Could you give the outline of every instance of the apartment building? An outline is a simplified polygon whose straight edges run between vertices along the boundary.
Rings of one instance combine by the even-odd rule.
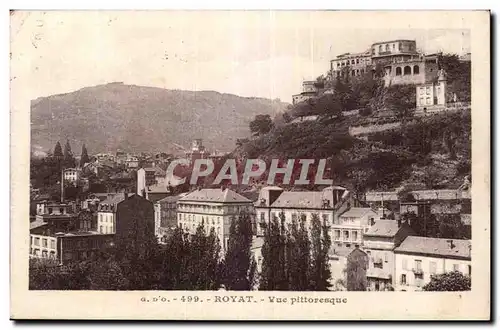
[[[458,271],[470,277],[471,273],[471,241],[467,240],[436,238],[409,236],[394,250],[395,275],[394,284],[396,291],[420,291],[424,285],[430,281],[432,275],[445,273],[453,271]]]

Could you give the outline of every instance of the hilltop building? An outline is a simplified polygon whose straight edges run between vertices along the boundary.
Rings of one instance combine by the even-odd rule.
[[[371,54],[369,50],[361,53],[347,53],[339,55],[334,59],[330,60],[330,68],[332,77],[334,78],[342,74],[346,70],[350,76],[357,76],[365,74],[367,72],[369,72],[372,65],[372,59]]]
[[[339,55],[330,61],[330,80],[341,74],[345,73],[350,76],[358,76],[370,71],[374,70],[376,66],[380,66],[383,70],[384,74],[383,79],[386,86],[408,84],[427,84],[435,81],[438,74],[438,60],[439,54],[432,54],[426,55],[418,51],[415,40],[398,39],[387,41],[377,42],[371,45],[369,49],[365,52],[352,54],[348,53]]]
[[[424,114],[442,111],[446,106],[447,102],[446,101],[447,81],[446,74],[443,70],[439,70],[437,80],[421,84],[416,86],[416,103],[417,109],[416,113],[422,113]]]
[[[315,81],[303,81],[302,84],[302,92],[298,94],[293,95],[292,97],[292,101],[294,105],[296,104],[307,100],[318,95],[319,90],[317,86],[317,82]]]

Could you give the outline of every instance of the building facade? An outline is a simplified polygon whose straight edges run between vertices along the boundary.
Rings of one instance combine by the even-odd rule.
[[[64,181],[68,183],[75,184],[77,183],[80,177],[80,169],[74,168],[68,168],[63,171],[63,177]]]
[[[318,95],[317,81],[303,81],[302,84],[302,92],[298,94],[292,95],[292,102],[294,105],[301,102],[305,101]]]
[[[447,102],[446,98],[447,86],[447,81],[446,74],[443,70],[439,70],[437,80],[429,82],[416,86],[416,96],[417,114],[420,112],[424,114],[442,111],[446,108]]]
[[[44,235],[30,234],[30,258],[38,258],[56,260],[61,266],[70,262],[87,260],[96,256],[106,248],[113,246],[113,235],[104,235],[94,232],[72,232],[68,233],[59,233],[48,235]]]
[[[160,243],[164,242],[166,237],[168,237],[173,230],[177,227],[177,201],[183,196],[177,195],[179,196],[169,196],[162,199],[158,201],[154,204],[155,210],[155,236],[159,238]]]
[[[222,188],[218,189],[202,189],[196,190],[180,198],[177,203],[177,222],[178,226],[190,234],[195,234],[198,227],[203,224],[207,235],[213,229],[221,244],[221,252],[226,251],[229,234],[229,228],[233,217],[238,217],[241,212],[246,212],[253,215],[253,203],[248,199],[227,188]]]
[[[114,234],[116,227],[116,212],[117,204],[125,199],[125,194],[121,193],[109,197],[103,201],[99,203],[97,213],[97,226],[96,230],[102,234]]]
[[[391,290],[395,287],[393,282],[395,277],[394,271],[395,259],[393,250],[400,245],[403,240],[407,237],[414,234],[413,230],[404,222],[393,220],[379,220],[364,234],[364,249],[369,257],[369,261],[367,273],[368,287],[369,291],[386,291]]]
[[[420,291],[424,285],[431,281],[431,275],[441,274],[453,271],[458,271],[470,277],[471,273],[471,240],[465,240],[409,236],[394,250],[395,260],[395,287],[396,291]]]
[[[318,215],[322,223],[326,223],[332,229],[331,236],[334,241],[334,230],[344,228],[351,230],[357,229],[353,223],[351,224],[349,218],[349,224],[343,222],[341,219],[342,214],[358,204],[352,195],[346,188],[338,186],[331,186],[319,191],[285,191],[278,187],[266,187],[261,189],[258,200],[254,203],[256,216],[254,227],[256,235],[263,236],[265,224],[282,213],[284,214],[286,223],[290,224],[294,221],[302,219],[306,221],[307,228],[311,227],[311,219],[314,214]],[[347,244],[353,243],[349,235]],[[344,242],[344,238],[339,238],[338,242]],[[361,239],[361,235],[356,238]]]
[[[350,76],[358,76],[370,71],[379,66],[383,69],[383,77],[385,86],[409,84],[424,84],[433,82],[437,78],[438,64],[438,54],[425,55],[417,50],[416,40],[411,40],[399,39],[395,40],[377,42],[371,45],[368,51],[360,53],[352,54],[348,53],[339,55],[334,59],[330,61],[330,70],[332,78],[345,73]]]
[[[119,253],[130,253],[139,258],[145,257],[148,244],[156,241],[154,226],[154,210],[153,203],[135,193],[117,204],[116,212],[115,241],[116,246]]]
[[[360,246],[363,242],[363,235],[382,217],[376,212],[372,208],[352,207],[340,215],[335,223],[331,226],[332,230],[332,241],[334,245],[338,247],[343,246],[348,247]]]
[[[372,58],[369,50],[364,52],[355,54],[347,53],[339,55],[334,59],[330,61],[330,69],[332,77],[334,78],[346,71],[350,76],[358,76],[363,75],[371,70],[372,64]]]

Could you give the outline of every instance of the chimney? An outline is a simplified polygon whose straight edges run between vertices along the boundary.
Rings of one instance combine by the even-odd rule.
[[[456,246],[453,244],[453,240],[451,239],[447,241],[449,244],[450,249],[452,249]]]
[[[64,169],[62,169],[61,172],[61,203],[64,203]]]

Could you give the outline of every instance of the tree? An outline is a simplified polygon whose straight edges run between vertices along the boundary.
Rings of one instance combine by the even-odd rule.
[[[251,290],[254,282],[255,276],[256,265],[251,253],[252,237],[252,225],[250,215],[245,212],[239,214],[238,219],[233,218],[230,227],[228,244],[223,265],[224,277],[223,281],[224,285],[227,290]]]
[[[408,117],[411,113],[411,110],[415,108],[416,104],[416,93],[414,85],[395,85],[388,88],[386,94],[384,102],[388,108],[394,112],[397,117],[402,118]]]
[[[288,279],[286,278],[285,269],[286,262],[285,257],[285,244],[286,238],[284,237],[283,226],[275,215],[265,227],[264,242],[262,248],[262,257],[263,257],[260,281],[259,290],[270,291],[286,291],[288,288]]]
[[[250,130],[253,135],[256,136],[262,135],[270,132],[274,127],[274,125],[270,116],[271,115],[266,115],[258,114],[260,115],[256,115],[254,120],[250,122]]]
[[[311,290],[316,291],[328,291],[331,286],[330,279],[331,281],[331,273],[329,263],[329,252],[331,245],[331,240],[328,231],[329,231],[326,222],[322,225],[318,215],[313,213],[311,220],[311,258],[310,285]]]
[[[356,248],[348,255],[347,260],[347,264],[345,272],[346,274],[346,281],[347,291],[366,291],[367,285],[367,280],[366,273],[368,266],[368,257],[366,253],[362,251],[358,248]]]
[[[292,222],[290,233],[288,241],[287,250],[289,255],[287,264],[290,287],[290,291],[306,291],[310,289],[309,277],[310,271],[310,264],[311,260],[310,255],[310,242],[306,226],[306,222],[303,216],[300,217],[300,226],[295,219]]]
[[[462,274],[463,273],[456,271],[451,272],[437,275],[431,275],[431,281],[424,286],[423,289],[425,291],[471,291],[471,278]]]
[[[439,218],[439,227],[438,229],[440,238],[459,239],[470,239],[470,230],[469,233],[466,229],[466,226],[462,223],[460,215],[456,214],[441,214]]]
[[[69,141],[70,140],[67,140],[64,150],[64,167],[66,168],[70,168],[75,166],[75,159],[73,155]]]
[[[83,167],[86,163],[90,162],[90,159],[88,155],[87,149],[84,143],[82,146],[82,149],[80,161],[80,167]]]
[[[59,160],[63,159],[63,153],[61,145],[59,141],[58,141],[55,146],[54,150],[53,155],[54,158]]]

